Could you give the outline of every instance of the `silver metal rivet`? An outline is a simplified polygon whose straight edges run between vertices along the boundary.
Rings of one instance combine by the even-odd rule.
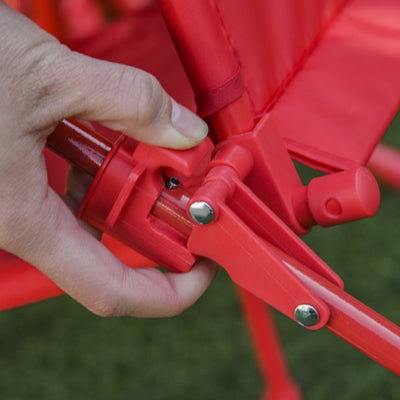
[[[318,312],[314,306],[307,304],[302,304],[298,306],[297,306],[294,313],[296,319],[299,324],[306,327],[310,327],[316,325],[319,321],[319,316]]]
[[[214,211],[211,206],[207,203],[203,201],[199,201],[192,203],[189,208],[189,212],[192,219],[196,222],[200,224],[207,224],[213,221],[214,217]]]

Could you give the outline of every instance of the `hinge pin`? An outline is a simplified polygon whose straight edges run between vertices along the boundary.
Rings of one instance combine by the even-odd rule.
[[[294,313],[296,319],[299,324],[305,327],[310,327],[316,325],[319,321],[319,316],[318,312],[314,306],[307,304],[302,304],[298,306],[297,306]]]
[[[191,217],[196,223],[204,225],[209,223],[213,221],[214,217],[214,211],[212,207],[207,203],[203,201],[199,201],[192,203],[189,208],[189,212]]]

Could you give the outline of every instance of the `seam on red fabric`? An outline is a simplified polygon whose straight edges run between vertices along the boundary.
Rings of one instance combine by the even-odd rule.
[[[211,114],[212,114],[238,99],[243,93],[245,89],[243,79],[240,73],[240,67],[239,65],[233,76],[228,79],[222,84],[217,87],[202,92],[198,92],[195,94],[195,98],[197,106],[197,113],[203,118]]]
[[[258,118],[262,116],[269,111],[276,103],[306,62],[313,53],[318,46],[322,38],[328,30],[332,24],[342,12],[345,7],[351,0],[345,0],[335,11],[326,23],[321,28],[319,32],[311,43],[309,47],[305,49],[292,69],[285,77],[280,85],[276,90],[274,94],[269,99],[261,112],[257,116]]]
[[[210,0],[215,9],[217,17],[220,23],[223,32],[228,42],[230,48],[239,65],[240,69],[242,69],[242,63],[240,58],[239,53],[236,49],[231,34],[224,21],[223,15],[219,6],[218,5],[217,0]],[[249,90],[244,79],[242,79],[245,91],[249,99],[253,114],[255,114],[255,105],[250,95]]]

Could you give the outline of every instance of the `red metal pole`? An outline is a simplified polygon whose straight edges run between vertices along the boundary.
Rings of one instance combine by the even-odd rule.
[[[71,164],[83,170],[94,177],[108,153],[110,152],[112,146],[112,142],[96,132],[90,129],[86,126],[76,121],[72,121],[63,120],[57,127],[53,133],[47,138],[47,146],[62,157]]]
[[[281,344],[278,335],[269,307],[259,299],[247,291],[237,287],[239,296],[243,310],[244,316],[246,320],[263,377],[267,385],[267,390],[265,394],[265,400],[299,400],[301,397],[301,393],[298,387],[292,380],[281,348]]]
[[[234,51],[214,5],[209,1],[187,0],[158,0],[159,5],[193,88],[199,106],[199,101],[205,98],[210,102],[219,101],[223,97],[227,95],[226,88],[232,80],[241,81],[240,66],[234,55]],[[249,131],[254,127],[254,114],[249,100],[244,90],[241,95],[227,102],[225,106],[205,115],[218,141],[223,140],[232,135]],[[225,92],[221,97],[221,90]]]
[[[400,189],[400,151],[398,150],[382,144],[379,144],[375,149],[368,163],[368,166],[378,179],[382,181],[386,184],[395,189]]]
[[[330,310],[331,316],[325,328],[332,332],[374,360],[387,368],[396,374],[400,376],[400,327],[396,325],[375,311],[351,296],[335,285],[326,280],[283,252],[271,245],[267,244],[302,281],[317,295],[326,302]]]

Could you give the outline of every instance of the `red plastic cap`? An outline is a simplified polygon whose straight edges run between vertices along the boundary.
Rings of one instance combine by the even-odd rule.
[[[370,171],[363,167],[352,170],[349,170],[313,179],[308,186],[307,196],[309,208],[313,218],[320,226],[330,226],[363,218],[370,217],[376,214],[379,208],[380,200],[380,193],[378,185],[375,179]]]

